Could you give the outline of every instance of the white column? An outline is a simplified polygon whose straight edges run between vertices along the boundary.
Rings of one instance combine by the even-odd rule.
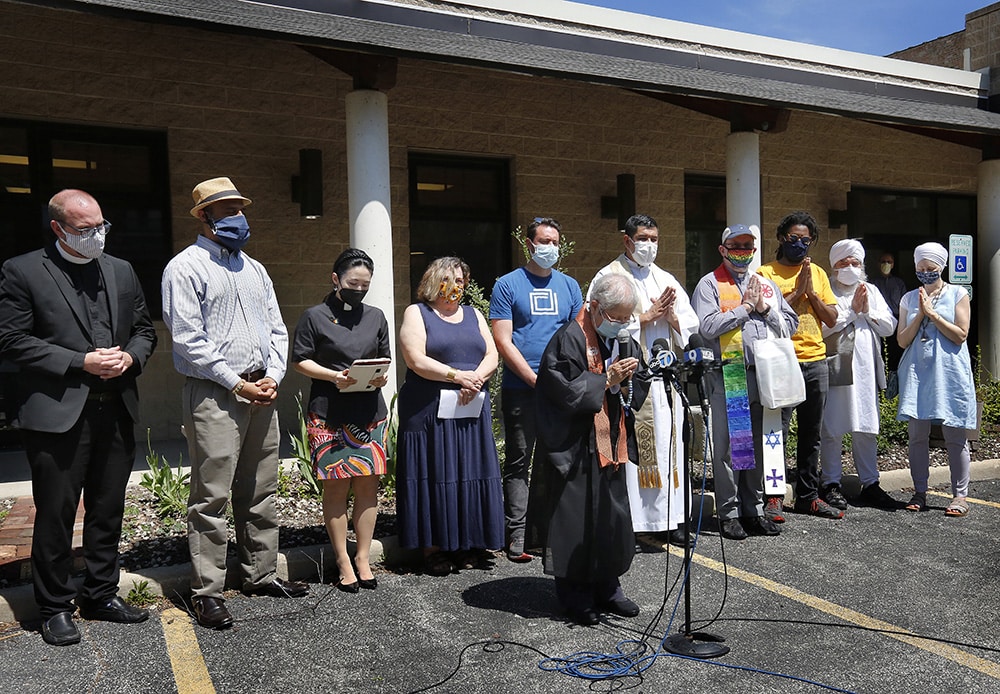
[[[346,123],[350,244],[367,252],[375,262],[375,273],[365,302],[382,309],[388,322],[393,347],[393,356],[396,367],[403,363],[396,342],[392,232],[390,210],[390,181],[387,95],[375,90],[356,90],[346,95]],[[396,368],[390,371],[389,381],[383,392],[388,402],[397,389]]]
[[[727,170],[726,186],[727,196],[727,224],[761,225],[760,161],[759,148],[759,134],[752,132],[733,132],[727,137],[726,150],[727,158],[726,162]],[[757,252],[750,268],[752,272],[760,265],[762,239],[757,243]]]
[[[995,377],[1000,376],[1000,337],[997,333],[1000,328],[1000,302],[992,300],[1000,295],[1000,160],[994,159],[981,162],[978,167],[978,208],[977,261],[975,270],[978,274],[978,294],[974,295],[972,304],[973,320],[978,313],[979,325],[979,338],[982,349],[983,365],[987,371]],[[969,345],[974,354],[975,345]]]

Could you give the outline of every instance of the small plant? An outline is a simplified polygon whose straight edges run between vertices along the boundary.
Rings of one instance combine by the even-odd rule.
[[[976,352],[976,363],[974,373],[974,381],[977,401],[982,403],[982,419],[981,424],[990,426],[982,426],[983,430],[992,432],[1000,422],[1000,382],[993,379],[992,374],[983,367],[982,348],[977,345]]]
[[[898,407],[898,396],[891,398],[887,398],[883,390],[879,394],[879,434],[877,438],[877,454],[884,454],[888,452],[895,446],[906,446],[908,442],[908,423],[897,419]]]
[[[388,408],[388,420],[386,426],[386,443],[387,473],[382,477],[381,484],[384,494],[390,499],[394,499],[396,492],[396,466],[398,446],[398,414],[396,406],[399,393],[394,393]]]
[[[300,476],[307,489],[307,494],[314,496],[321,496],[322,490],[314,474],[305,415],[302,404],[301,394],[296,394],[296,400],[299,416],[299,430],[297,436],[293,431],[289,434],[293,449],[293,455],[296,460]],[[279,473],[279,486],[280,484],[280,471]]]
[[[187,512],[190,487],[189,481],[190,474],[181,470],[181,455],[175,470],[171,468],[168,462],[152,449],[150,439],[150,430],[147,428],[147,451],[146,460],[149,467],[149,472],[144,473],[139,484],[153,494],[157,504],[157,511],[161,517],[183,517]]]
[[[144,607],[155,603],[157,597],[150,588],[148,580],[141,580],[133,583],[133,585],[126,597],[126,602],[136,607]]]

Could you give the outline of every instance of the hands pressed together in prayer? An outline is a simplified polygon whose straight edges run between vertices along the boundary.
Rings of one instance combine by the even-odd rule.
[[[851,305],[854,312],[858,314],[867,314],[869,311],[869,299],[867,285],[863,282],[859,282],[854,294]]]
[[[662,294],[653,301],[649,309],[640,316],[640,323],[646,323],[658,320],[663,317],[667,318],[668,322],[676,322],[675,306],[676,298],[676,288],[671,286],[666,288]]]

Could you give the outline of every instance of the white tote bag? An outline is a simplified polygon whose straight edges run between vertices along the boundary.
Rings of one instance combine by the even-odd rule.
[[[796,406],[806,399],[805,384],[791,338],[786,336],[770,337],[754,343],[753,350],[760,400],[764,408],[777,409]]]

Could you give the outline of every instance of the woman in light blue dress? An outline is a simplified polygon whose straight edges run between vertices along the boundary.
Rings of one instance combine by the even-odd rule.
[[[897,336],[900,346],[905,350],[899,365],[899,420],[908,422],[910,468],[915,492],[906,509],[914,511],[925,511],[929,472],[929,434],[932,423],[941,425],[948,452],[953,498],[944,512],[949,516],[965,516],[969,511],[967,496],[970,473],[970,457],[966,430],[977,428],[975,389],[969,352],[966,343],[970,321],[970,298],[964,289],[944,282],[941,275],[947,263],[948,252],[941,244],[930,242],[919,246],[913,251],[917,277],[922,286],[904,295],[900,305]]]

